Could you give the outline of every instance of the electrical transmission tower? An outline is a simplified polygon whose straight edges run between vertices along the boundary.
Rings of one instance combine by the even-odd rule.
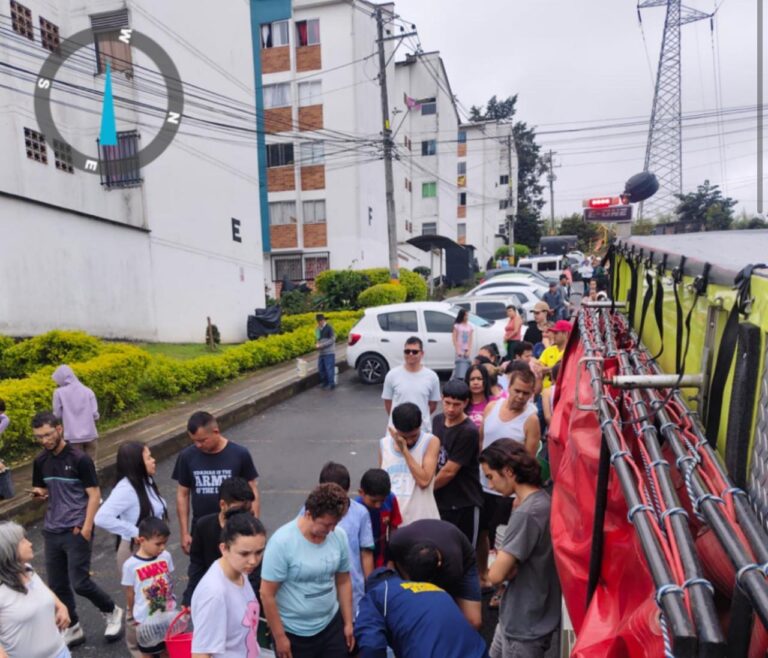
[[[673,212],[678,202],[674,195],[682,193],[682,134],[681,111],[681,26],[711,17],[711,15],[681,4],[681,0],[641,0],[638,4],[638,19],[641,20],[639,9],[662,6],[667,7],[663,36],[656,79],[654,98],[645,157],[644,170],[655,174],[659,182],[659,192],[641,205],[640,216],[649,218]]]

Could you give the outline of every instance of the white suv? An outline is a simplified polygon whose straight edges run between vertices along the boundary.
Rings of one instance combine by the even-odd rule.
[[[403,350],[406,339],[412,336],[418,336],[424,343],[424,365],[438,371],[449,371],[453,369],[455,361],[452,333],[454,321],[460,309],[447,302],[410,302],[369,308],[348,335],[347,363],[356,369],[361,381],[367,384],[380,384],[390,368],[403,364]],[[502,353],[505,320],[490,322],[470,313],[469,319],[474,328],[473,341],[473,352],[477,351],[483,345],[494,343]]]

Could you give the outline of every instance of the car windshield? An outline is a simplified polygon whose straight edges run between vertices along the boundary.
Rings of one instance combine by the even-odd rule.
[[[489,327],[494,324],[472,313],[467,313],[468,321],[469,319],[470,324],[480,327]],[[449,311],[452,315],[456,316],[461,308],[455,305],[452,305]]]

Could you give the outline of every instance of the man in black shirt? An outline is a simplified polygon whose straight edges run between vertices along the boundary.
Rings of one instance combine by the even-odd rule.
[[[432,433],[440,439],[441,446],[438,458],[437,473],[434,484],[435,496],[441,519],[451,523],[463,532],[474,548],[477,544],[480,510],[482,503],[482,492],[479,480],[479,434],[476,426],[466,414],[465,409],[470,397],[469,387],[463,380],[453,379],[444,384],[442,396],[443,412],[433,417]]]
[[[247,449],[228,440],[221,435],[215,418],[209,412],[199,411],[191,415],[187,425],[187,432],[193,443],[178,455],[172,475],[177,482],[177,511],[180,527],[181,548],[188,555],[192,540],[189,515],[190,505],[192,512],[191,527],[204,515],[218,513],[219,487],[226,478],[242,477],[247,480],[254,494],[252,511],[257,518],[260,513],[260,502],[257,481],[258,473]]]
[[[118,639],[122,632],[123,611],[104,590],[91,579],[90,571],[93,541],[94,520],[100,498],[100,490],[94,463],[90,457],[65,441],[61,422],[51,411],[37,413],[32,420],[32,432],[44,450],[33,461],[33,489],[29,492],[39,501],[49,501],[44,523],[45,559],[49,587],[68,609],[70,625],[63,633],[65,643],[70,647],[85,643],[85,634],[80,624],[76,608],[75,593],[90,600],[102,613],[106,621],[105,638],[110,641]]]
[[[405,580],[434,583],[452,596],[467,620],[478,630],[481,625],[481,593],[475,552],[465,535],[452,524],[437,519],[420,519],[396,530],[390,542],[390,554],[398,571]]]
[[[182,598],[182,604],[187,607],[191,606],[192,595],[196,587],[211,565],[221,557],[220,544],[221,531],[228,517],[239,512],[250,513],[254,497],[252,489],[244,478],[236,477],[223,480],[219,490],[219,512],[201,517],[196,523],[192,533],[192,542],[190,552],[190,563],[188,569],[188,584]],[[257,595],[260,584],[261,565],[248,577]]]

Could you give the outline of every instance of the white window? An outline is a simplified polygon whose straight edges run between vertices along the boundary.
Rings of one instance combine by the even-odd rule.
[[[288,21],[277,21],[279,22],[261,24],[261,44],[262,48],[269,48],[289,45],[289,26]]]
[[[422,101],[421,108],[421,116],[429,115],[433,115],[437,113],[436,104],[436,98],[430,98]]]
[[[422,235],[437,235],[437,222],[426,222],[422,224]]]
[[[320,164],[324,162],[324,142],[313,141],[315,142],[303,142],[300,146],[300,162],[301,166]]]
[[[319,19],[312,19],[314,20],[298,21],[296,23],[297,39],[297,47],[315,45],[320,44],[319,27]]]
[[[466,224],[464,223],[458,223],[457,226],[457,238],[459,241],[467,239],[466,238]]]
[[[303,201],[303,220],[304,224],[319,224],[326,223],[326,207],[325,200],[318,200],[314,201]]]
[[[457,163],[457,171],[458,175],[465,175],[466,173],[466,161],[462,161]]]
[[[277,225],[296,224],[296,203],[292,201],[287,202],[273,202],[269,204],[270,225]]]
[[[299,105],[302,106],[316,105],[321,103],[322,91],[322,85],[321,81],[311,81],[309,82],[302,82],[298,84],[299,96]]]
[[[282,83],[280,84],[265,85],[263,88],[264,96],[264,106],[266,109],[290,106],[291,102],[290,83]]]
[[[505,186],[509,185],[509,176],[507,175],[500,175],[499,185]]]

